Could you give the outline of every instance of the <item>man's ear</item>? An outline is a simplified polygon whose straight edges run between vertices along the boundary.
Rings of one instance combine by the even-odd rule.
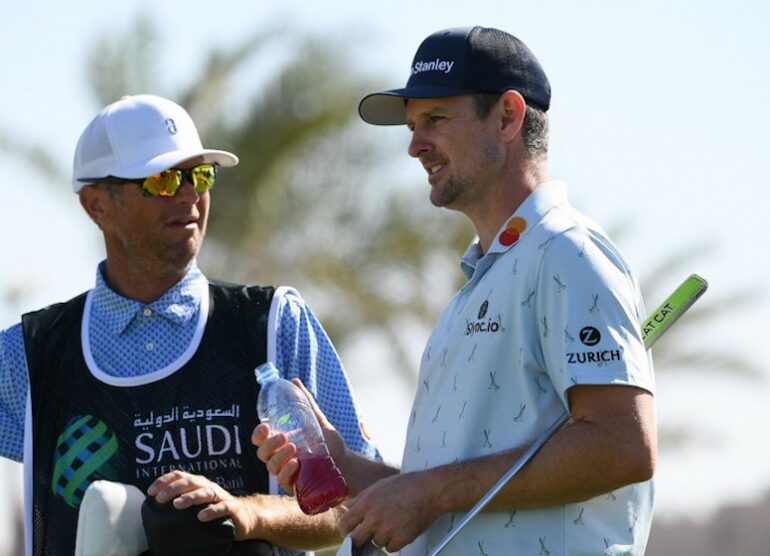
[[[80,189],[79,196],[80,204],[92,220],[101,228],[106,212],[106,203],[108,202],[109,192],[99,188],[91,186],[85,186]]]
[[[501,114],[500,127],[501,134],[504,140],[511,141],[519,135],[523,125],[526,112],[526,102],[523,97],[518,91],[512,90],[508,90],[502,94],[498,100],[498,106]]]

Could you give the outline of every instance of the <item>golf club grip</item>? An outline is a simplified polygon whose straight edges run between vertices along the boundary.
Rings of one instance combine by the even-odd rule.
[[[654,344],[700,297],[708,287],[708,282],[697,274],[691,274],[664,302],[655,309],[641,325],[643,343],[649,350]]]
[[[707,281],[696,274],[692,274],[660,305],[650,315],[641,325],[642,337],[646,349],[650,349],[655,342],[701,297],[708,287]],[[470,520],[474,518],[489,502],[530,460],[557,430],[566,423],[569,418],[569,411],[564,411],[554,423],[538,437],[513,465],[463,517],[430,552],[428,556],[437,556]]]

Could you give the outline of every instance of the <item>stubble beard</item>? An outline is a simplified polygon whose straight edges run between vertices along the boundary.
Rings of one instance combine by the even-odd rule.
[[[185,242],[168,245],[166,249],[161,253],[157,253],[157,264],[166,266],[167,269],[172,272],[186,271],[199,252],[202,245],[205,231],[201,230],[194,237],[189,239]]]
[[[139,249],[146,255],[136,259],[139,263],[150,276],[166,276],[172,278],[179,278],[185,274],[196,257],[202,244],[204,235],[202,231],[194,237],[182,242],[166,242],[161,245],[145,245]]]
[[[479,185],[484,182],[486,169],[496,167],[500,161],[500,155],[495,141],[482,139],[480,149],[480,155],[475,164],[471,165],[470,170],[462,178],[451,174],[443,185],[432,187],[430,194],[430,200],[434,206],[460,210],[460,204],[472,203],[478,193]]]
[[[431,203],[435,206],[441,208],[445,207],[450,208],[460,198],[467,188],[467,184],[462,180],[452,177],[450,177],[444,185],[431,188],[430,197]]]

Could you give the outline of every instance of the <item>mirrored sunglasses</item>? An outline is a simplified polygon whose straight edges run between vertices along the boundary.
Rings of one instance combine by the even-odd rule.
[[[136,183],[140,185],[145,196],[156,196],[171,197],[175,195],[185,180],[190,182],[197,193],[201,194],[213,187],[216,180],[216,166],[212,164],[202,164],[189,169],[169,169],[145,178],[120,178],[112,176],[101,178],[83,178],[78,181],[92,183],[113,183],[117,184]]]

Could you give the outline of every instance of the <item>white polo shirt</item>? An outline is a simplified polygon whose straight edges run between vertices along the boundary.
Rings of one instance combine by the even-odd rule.
[[[654,392],[652,360],[643,346],[639,325],[645,314],[640,293],[630,269],[604,232],[593,222],[568,205],[565,183],[553,181],[538,186],[500,230],[488,253],[481,258],[478,243],[471,244],[461,263],[468,280],[439,318],[422,357],[418,388],[409,422],[402,466],[403,472],[420,470],[529,445],[566,409],[567,389],[576,384],[631,385]],[[651,481],[629,486],[584,502],[545,509],[481,513],[442,552],[448,556],[502,555],[594,556],[606,554],[643,554],[652,518],[653,490]],[[424,556],[464,514],[447,514],[400,554]]]

